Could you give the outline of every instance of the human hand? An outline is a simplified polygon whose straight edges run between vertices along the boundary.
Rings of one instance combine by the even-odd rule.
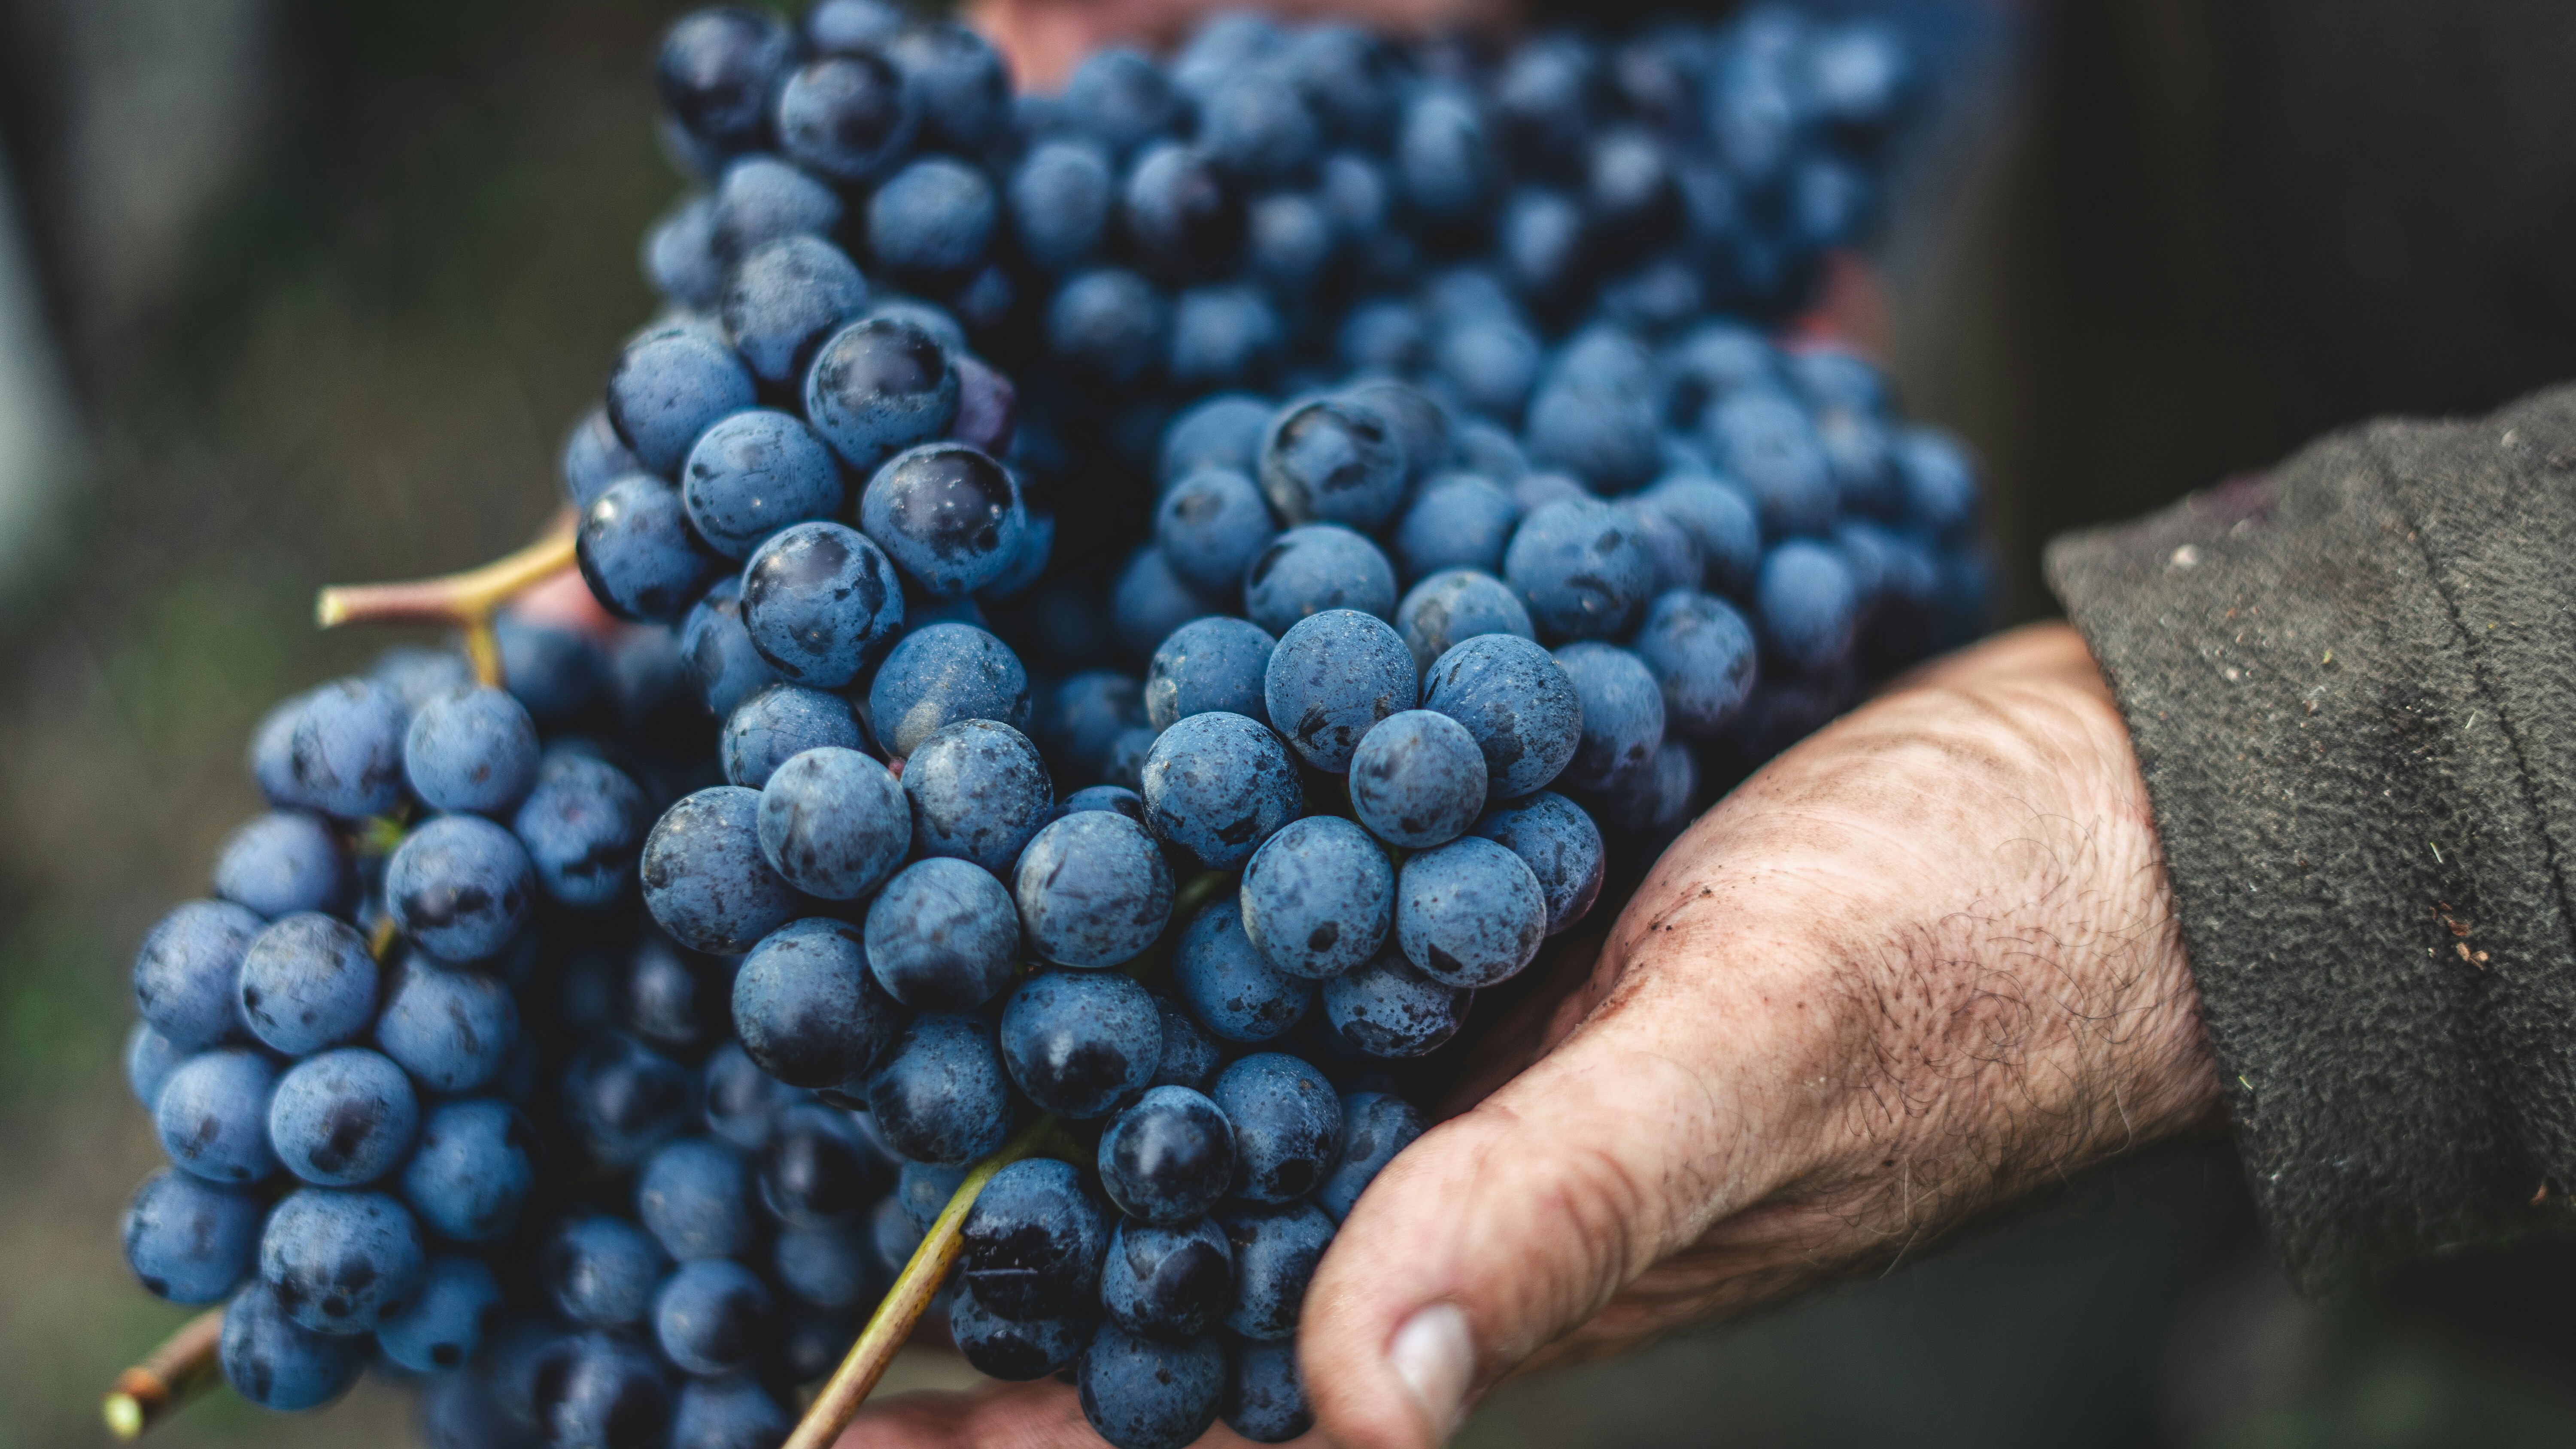
[[[1445,1437],[1467,1405],[1509,1372],[1623,1352],[1684,1324],[1741,1311],[1920,1249],[1946,1230],[2098,1160],[2217,1120],[2218,1083],[2175,927],[2145,788],[2108,690],[2075,632],[2053,624],[2017,631],[1937,662],[1783,755],[1690,827],[1626,905],[1585,979],[1531,1020],[1519,1073],[1420,1139],[1382,1173],[1347,1219],[1308,1294],[1298,1348],[1320,1435],[1347,1449],[1419,1449]],[[1041,1384],[888,1402],[854,1425],[842,1449],[1096,1445],[1067,1388]]]

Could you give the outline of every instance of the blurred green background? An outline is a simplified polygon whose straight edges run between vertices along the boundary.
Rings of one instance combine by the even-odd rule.
[[[273,698],[359,662],[385,641],[316,634],[310,597],[322,582],[415,575],[487,558],[525,540],[554,506],[553,459],[565,425],[591,400],[618,339],[651,311],[634,259],[641,228],[678,188],[652,144],[645,55],[670,6],[586,0],[7,0],[0,4],[0,117],[20,287],[0,292],[0,634],[0,1449],[102,1443],[96,1396],[115,1372],[185,1316],[134,1287],[117,1253],[115,1215],[158,1155],[117,1067],[132,944],[169,901],[200,891],[217,841],[256,804],[240,763],[248,726]],[[2572,1280],[2558,1257],[2458,1270],[2332,1311],[2290,1298],[2254,1238],[2232,1155],[2213,1142],[2140,1158],[1928,1259],[1764,1320],[1677,1340],[1633,1360],[1509,1387],[1465,1431],[1474,1449],[1711,1445],[2416,1445],[2569,1440],[2576,1408],[2536,1286]],[[2211,185],[2215,125],[2205,8],[2120,0],[2042,24],[1919,183],[1883,263],[1909,405],[1965,431],[1992,462],[2017,616],[2042,610],[2030,563],[2038,540],[2067,523],[2119,515],[2282,453],[2294,442],[2244,342]],[[218,1394],[155,1436],[164,1445],[401,1444],[410,1434],[403,1397],[371,1384],[329,1414],[276,1420]]]

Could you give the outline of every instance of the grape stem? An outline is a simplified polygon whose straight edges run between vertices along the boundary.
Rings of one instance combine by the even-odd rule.
[[[961,1252],[963,1221],[985,1185],[1001,1168],[1041,1151],[1057,1127],[1052,1115],[1042,1115],[967,1173],[830,1379],[823,1386],[782,1449],[828,1449],[846,1428],[879,1381],[944,1282]]]
[[[575,565],[574,518],[564,509],[539,540],[509,555],[479,567],[431,579],[391,583],[329,586],[317,595],[316,618],[321,629],[364,623],[421,623],[450,625],[464,630],[467,649],[477,680],[495,688],[504,683],[493,619],[500,606]]]
[[[104,1397],[102,1408],[107,1427],[120,1440],[131,1441],[172,1413],[194,1394],[214,1381],[224,1312],[219,1306],[191,1318],[140,1363],[124,1370]]]

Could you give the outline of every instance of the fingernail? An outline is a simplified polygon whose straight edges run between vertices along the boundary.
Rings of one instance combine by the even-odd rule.
[[[1474,1354],[1466,1316],[1457,1305],[1443,1302],[1419,1310],[1397,1330],[1388,1347],[1389,1363],[1443,1440],[1456,1430],[1473,1371]]]

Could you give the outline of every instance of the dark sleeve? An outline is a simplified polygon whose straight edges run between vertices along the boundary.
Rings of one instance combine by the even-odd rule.
[[[2059,538],[2047,553],[2048,577],[2109,678],[2135,739],[2246,1169],[2276,1242],[2301,1283],[2325,1290],[2402,1259],[2561,1221],[2576,1174],[2576,933],[2567,873],[2576,860],[2576,386],[2546,392],[2475,423],[2377,423],[2315,444],[2264,478],[2230,484],[2135,523]]]

